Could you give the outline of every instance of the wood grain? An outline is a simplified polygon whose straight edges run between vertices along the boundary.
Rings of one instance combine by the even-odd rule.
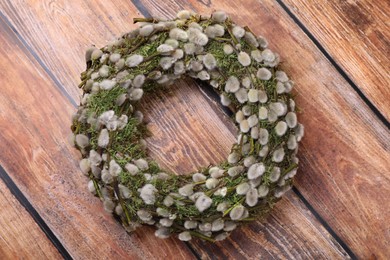
[[[249,24],[257,33],[261,33],[271,39],[272,48],[279,51],[285,61],[285,68],[297,83],[298,101],[304,113],[301,117],[307,128],[307,134],[301,153],[303,165],[298,181],[299,189],[337,233],[353,250],[360,257],[370,257],[373,251],[379,258],[388,255],[389,231],[382,225],[390,216],[384,205],[388,205],[388,199],[381,196],[389,191],[388,165],[386,159],[389,149],[389,133],[353,91],[303,33],[287,16],[279,6],[269,1],[252,1],[238,1],[229,5],[221,1],[201,2],[192,1],[185,3],[142,1],[151,13],[161,16],[172,16],[175,11],[185,8],[195,9],[208,14],[211,8],[228,10],[240,24]],[[39,5],[32,1],[24,1],[0,2],[0,8],[26,42],[70,94],[76,99],[78,92],[76,88],[79,73],[85,67],[82,58],[85,47],[93,42],[100,46],[115,34],[133,28],[130,17],[139,16],[132,5],[121,1],[106,1],[104,5],[85,1],[81,2],[43,1]],[[177,168],[181,164],[174,161],[182,155],[196,156],[189,147],[173,152],[167,167]],[[61,112],[57,119],[50,121],[57,125],[54,131],[62,131],[61,138],[49,141],[61,143],[64,137],[64,130],[58,127],[66,128],[66,112]],[[282,243],[298,246],[294,240],[299,229],[287,231]],[[216,157],[201,157],[178,171],[189,171],[198,163],[215,160]],[[281,256],[297,255],[311,249],[284,248]],[[197,249],[205,256],[217,248],[203,245]],[[216,141],[223,144],[218,156],[223,155],[229,141],[225,140],[226,133],[223,138]],[[54,158],[62,158],[58,151],[45,156],[45,160],[53,162]],[[238,247],[234,247],[228,254],[225,250],[220,254],[240,255]],[[153,238],[150,232],[136,234],[145,240]],[[157,137],[153,142],[158,149],[158,138],[165,139],[155,126]],[[78,170],[64,162],[60,162],[74,175]],[[286,230],[290,222],[284,219],[279,223]],[[54,111],[64,105],[65,101],[59,105],[55,104],[49,108]],[[73,183],[78,188],[84,180],[80,178]],[[175,137],[185,145],[184,140],[194,143],[186,138]],[[306,228],[305,234],[319,234],[314,230],[310,231]],[[216,140],[210,139],[202,142],[214,144]],[[266,248],[275,246],[267,240]],[[310,237],[311,241],[321,241],[321,239]],[[73,160],[72,154],[68,154],[68,160]],[[312,249],[316,252],[325,252],[319,249]],[[289,252],[298,249],[298,254]],[[69,184],[65,184],[65,190],[69,189]],[[180,124],[173,127],[185,128]],[[121,232],[114,228],[112,233]],[[171,112],[166,112],[163,117],[168,116]],[[199,122],[198,129],[204,129]],[[39,132],[35,138],[41,138]],[[314,247],[321,246],[313,242]],[[222,246],[215,244],[222,251]],[[53,146],[51,151],[58,149]],[[175,110],[181,107],[176,105]],[[302,237],[301,242],[307,239]],[[67,151],[65,144],[63,150]],[[168,137],[170,132],[165,133]]]
[[[80,93],[79,89],[74,87],[78,85],[80,73],[85,69],[85,63],[83,60],[85,50],[92,45],[102,46],[106,44],[135,26],[133,23],[133,18],[142,16],[131,3],[130,1],[106,1],[102,2],[90,0],[86,1],[68,1],[64,0],[56,1],[47,0],[39,1],[12,0],[12,1],[0,1],[0,10],[11,23],[26,42],[26,43],[42,62],[55,76],[58,81],[75,100],[78,100]]]
[[[0,161],[13,180],[74,258],[99,259],[126,259],[153,258],[194,259],[193,255],[185,244],[175,239],[161,240],[155,237],[151,228],[144,228],[129,236],[124,230],[111,216],[104,212],[100,201],[87,192],[87,179],[79,172],[77,160],[78,156],[72,147],[66,141],[69,134],[69,121],[71,113],[75,110],[59,91],[34,59],[16,38],[14,34],[0,18],[0,76],[2,84],[2,90],[0,94],[0,152],[1,156]]]
[[[389,104],[390,96],[390,29],[390,1],[371,1],[367,0],[353,1],[346,1],[334,0],[328,1],[322,0],[313,2],[307,1],[301,1],[283,0],[288,7],[314,36],[339,65],[345,70],[348,75],[385,117],[390,121],[390,108]]]
[[[161,90],[153,93],[153,97],[148,96],[142,107],[152,135],[147,141],[151,156],[157,160],[162,166],[180,174],[193,171],[210,163],[218,163],[226,157],[235,139],[234,134],[236,130],[234,125],[227,117],[216,102],[210,101],[204,97],[194,81],[188,79],[179,81],[168,89],[169,91]],[[292,259],[296,258],[337,259],[349,259],[348,255],[340,245],[314,217],[292,191],[285,200],[281,201],[263,224],[259,221],[235,231],[231,237],[222,243],[211,244],[197,240],[190,242],[191,246],[205,259],[238,259],[281,258]]]
[[[330,235],[318,221],[313,216],[293,192],[291,192],[279,202],[272,213],[265,222],[254,222],[233,232],[231,237],[224,241],[213,244],[197,241],[191,242],[191,245],[200,253],[203,259],[350,259],[350,257]]]
[[[0,216],[0,259],[25,259],[29,258],[40,259],[61,259],[61,256],[58,251],[45,235],[40,228],[25,209],[12,194],[3,181],[0,179],[0,206],[1,210]]]
[[[310,40],[288,16],[281,7],[272,1],[237,1],[228,4],[223,1],[213,1],[209,6],[197,1],[182,2],[172,1],[159,2],[144,0],[140,2],[154,16],[173,17],[175,12],[182,9],[191,9],[203,13],[210,13],[210,8],[226,10],[240,25],[249,25],[257,34],[261,34],[270,40],[271,48],[281,53],[284,68],[296,83],[297,102],[303,112],[300,118],[307,129],[300,155],[302,164],[301,171],[297,179],[297,187],[309,202],[358,257],[367,258],[373,253],[380,258],[390,257],[390,231],[384,224],[390,221],[390,175],[389,153],[390,132],[378,119]]]
[[[149,114],[150,128],[154,133],[154,138],[150,145],[152,152],[158,148],[165,148],[159,153],[155,152],[157,159],[165,158],[166,166],[176,171],[189,171],[200,166],[205,166],[210,162],[215,162],[221,160],[225,157],[230,145],[233,141],[233,135],[225,129],[226,127],[219,118],[212,113],[222,113],[216,109],[209,109],[209,105],[202,99],[202,95],[196,88],[191,90],[190,88],[182,85],[184,83],[178,83],[181,87],[180,91],[176,90],[172,88],[173,93],[165,95],[164,105],[154,106],[157,101],[152,99],[145,103],[150,105]],[[289,229],[283,224],[278,224],[277,229],[283,231],[283,239],[285,243],[299,245],[299,248],[287,247],[278,247],[278,249],[272,249],[276,254],[285,255],[299,255],[302,251],[302,254],[310,255],[314,257],[322,254],[317,252],[326,252],[339,258],[345,256],[345,252],[330,238],[328,233],[325,237],[315,226],[305,224],[299,227],[307,229],[306,234],[314,237],[306,237],[299,242],[294,238],[303,232],[291,224],[293,228]],[[294,208],[290,206],[285,208],[286,212],[294,211],[298,209],[304,212],[297,212],[296,216],[306,218],[304,213],[308,209]],[[176,151],[171,151],[173,146],[168,144],[166,140],[167,135],[179,143]],[[41,46],[42,60],[49,60],[51,57],[47,55],[43,46]],[[190,123],[192,127],[191,131],[185,135],[185,131],[188,123]],[[56,68],[53,72],[56,75],[63,75],[61,69]],[[56,49],[66,49],[71,47],[64,45],[57,45]],[[141,239],[150,239],[151,234],[147,232]],[[69,81],[65,87],[74,88],[77,83],[76,81],[72,86]],[[203,142],[203,149],[199,152],[196,146]],[[266,251],[268,247],[275,247],[269,242],[262,250]],[[66,59],[68,56],[59,52],[58,55],[64,55],[60,58]],[[282,221],[289,226],[290,220],[286,219]],[[79,63],[82,64],[82,54],[79,54]],[[60,41],[53,40],[56,44],[65,44]],[[172,158],[168,157],[163,157],[164,154],[171,154]],[[58,153],[54,153],[51,158],[57,158]],[[301,223],[308,223],[311,221],[303,219]],[[214,125],[209,123],[210,120],[216,120]],[[157,128],[157,122],[161,122],[166,125],[159,125]],[[306,245],[306,240],[314,241]],[[43,22],[43,23],[50,27],[50,23]],[[72,171],[78,172],[78,170],[71,168]],[[181,157],[181,156],[191,156],[191,158]],[[184,149],[179,149],[182,144]],[[233,254],[236,249],[231,249]],[[52,227],[58,230],[58,227],[54,226]],[[112,232],[118,232],[115,228]],[[175,131],[180,134],[174,135]],[[78,218],[81,223],[83,219]],[[308,248],[313,246],[314,250]],[[226,118],[221,120],[226,122]],[[235,130],[230,128],[230,132]],[[174,244],[172,241],[166,242]],[[163,109],[167,110],[165,114]],[[197,141],[191,141],[192,138]],[[209,148],[206,146],[212,144]],[[70,238],[64,238],[65,241]],[[173,107],[176,112],[172,111]],[[159,118],[164,115],[163,119]],[[173,99],[170,101],[165,99]],[[163,163],[164,159],[160,159]]]
[[[180,80],[174,85],[170,86],[168,90],[161,90],[151,96],[147,96],[141,108],[145,115],[148,128],[152,133],[151,137],[147,138],[149,151],[149,155],[157,161],[162,167],[178,174],[186,174],[197,171],[201,167],[205,167],[211,164],[217,164],[227,157],[236,138],[237,130],[234,124],[222,111],[216,104],[211,104],[202,94],[194,81],[190,79]]]

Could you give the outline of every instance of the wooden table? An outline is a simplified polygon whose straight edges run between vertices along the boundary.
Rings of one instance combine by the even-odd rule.
[[[70,257],[77,259],[192,259],[200,258],[265,259],[390,259],[390,61],[389,1],[379,0],[340,1],[266,0],[192,0],[188,1],[120,0],[95,1],[91,0],[5,0],[0,3],[0,259],[31,258],[36,259]],[[241,25],[249,25],[253,31],[269,39],[271,48],[281,54],[284,68],[296,83],[295,93],[301,111],[300,118],[307,130],[300,151],[301,165],[294,189],[287,194],[265,221],[253,223],[234,232],[228,240],[213,244],[197,241],[183,243],[176,239],[160,240],[154,237],[152,228],[141,228],[129,236],[113,218],[102,211],[101,202],[86,191],[87,180],[77,168],[79,155],[67,142],[71,115],[79,101],[78,77],[84,68],[84,50],[91,45],[102,46],[114,37],[135,27],[132,18],[145,16],[172,17],[181,8],[206,13],[219,8],[225,10]],[[153,136],[148,141],[151,155],[165,167],[178,172],[188,172],[225,158],[234,139],[235,129],[209,91],[189,79],[176,83],[170,93],[159,93],[158,97],[149,98],[144,108],[149,110],[147,118]]]

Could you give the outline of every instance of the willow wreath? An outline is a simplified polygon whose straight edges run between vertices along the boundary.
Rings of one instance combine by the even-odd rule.
[[[101,49],[93,47],[86,51],[87,70],[81,74],[83,94],[77,113],[73,117],[72,131],[74,135],[72,141],[83,157],[80,162],[81,171],[90,178],[88,189],[102,200],[105,210],[114,214],[129,233],[142,224],[154,225],[158,228],[154,234],[162,239],[177,233],[180,240],[187,241],[194,237],[212,241],[222,240],[241,223],[263,217],[292,185],[292,178],[296,174],[298,162],[296,155],[304,130],[303,126],[297,122],[295,103],[290,92],[294,84],[284,72],[278,69],[279,56],[267,48],[267,41],[262,37],[256,37],[248,27],[243,28],[237,25],[222,11],[218,11],[207,17],[187,11],[180,11],[174,20],[166,20],[142,18],[134,20],[142,25]],[[221,103],[235,110],[234,120],[239,130],[237,141],[232,147],[227,160],[215,166],[210,166],[189,175],[174,175],[160,168],[157,163],[147,156],[145,137],[149,134],[143,120],[143,113],[136,109],[142,97],[158,88],[166,88],[182,76],[189,76],[209,83],[220,95]]]

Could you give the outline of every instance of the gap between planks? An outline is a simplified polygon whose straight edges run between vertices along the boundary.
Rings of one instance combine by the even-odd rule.
[[[10,191],[11,193],[19,202],[25,209],[40,228],[49,240],[63,257],[66,259],[72,259],[72,257],[49,227],[36,210],[13,181],[4,168],[0,164],[0,178],[4,183]]]
[[[364,95],[357,87],[348,77],[344,71],[339,67],[325,50],[311,34],[307,30],[299,21],[297,18],[292,17],[292,13],[288,11],[286,6],[286,11],[301,28],[309,37],[327,58],[337,70],[347,81],[349,83],[353,84],[352,87],[358,94],[362,96],[369,107],[374,109],[374,112],[385,125],[389,124],[384,117],[368,99]],[[293,191],[306,206],[309,210],[315,217],[325,228],[341,246],[348,254],[352,259],[358,259],[355,255],[345,242],[342,240],[330,226],[304,197],[299,191],[295,185]],[[223,106],[217,93],[211,89],[205,83],[201,81],[195,81],[199,84],[196,85],[201,89],[202,94],[209,100],[211,98],[213,102],[218,103],[219,107],[229,118],[234,114],[231,110]],[[151,13],[150,13],[140,0],[130,0],[134,4],[144,17],[152,17]],[[277,0],[278,3],[283,6],[284,4],[279,0]]]
[[[36,52],[32,49],[24,39],[17,31],[16,29],[4,15],[0,11],[0,16],[16,35],[23,45],[34,58],[42,68],[54,82],[60,93],[66,97],[75,108],[77,105],[76,101],[72,98],[64,88],[56,77],[51,71],[39,57]],[[140,12],[144,12],[143,15],[146,16],[150,16],[150,14],[145,7],[138,8]],[[185,243],[193,253],[197,251],[188,243]],[[319,216],[319,214],[314,211],[313,207],[310,207],[314,216]],[[203,90],[202,92],[207,98],[211,98],[209,96],[211,92],[206,93]],[[135,0],[131,2],[142,5],[142,3]],[[347,252],[351,252],[347,247],[347,249],[343,248]],[[229,115],[230,113],[226,111],[223,111]],[[199,254],[196,253],[196,257],[199,257]],[[333,230],[329,233],[334,234]],[[338,240],[337,236],[334,240]],[[328,227],[330,225],[325,225]],[[346,243],[341,243],[344,244]],[[352,256],[353,258],[353,253]]]

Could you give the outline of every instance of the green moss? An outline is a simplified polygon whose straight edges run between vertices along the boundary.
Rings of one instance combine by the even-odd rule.
[[[87,107],[89,116],[90,115],[94,113],[97,116],[101,115],[101,114],[106,111],[113,110],[117,115],[122,108],[123,110],[123,108],[116,105],[115,102],[120,95],[125,93],[128,91],[127,90],[119,86],[117,86],[112,89],[108,91],[100,91],[95,94],[91,94],[89,98]]]

